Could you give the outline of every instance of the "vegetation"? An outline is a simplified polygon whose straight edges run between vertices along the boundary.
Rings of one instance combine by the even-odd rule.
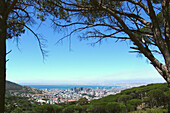
[[[21,90],[23,87],[21,85],[8,81],[6,81],[6,91],[13,90]]]
[[[93,39],[94,43],[92,43],[93,45],[97,43],[101,43],[105,39],[110,38],[123,41],[129,40],[133,43],[130,44],[132,51],[130,52],[135,52],[144,55],[167,82],[170,86],[170,24],[170,0],[46,0],[37,1],[41,4],[40,10],[42,11],[41,15],[45,16],[46,14],[50,14],[53,18],[52,17],[53,22],[56,27],[67,28],[71,29],[69,33],[61,39],[69,37],[75,33],[79,34],[80,40],[85,39],[85,40],[89,39]],[[63,21],[58,21],[58,19]]]
[[[60,113],[62,111],[63,107],[58,105],[50,105],[44,104],[46,105],[40,105],[36,106],[33,110],[32,113]],[[70,113],[71,113],[71,112],[70,111]]]
[[[39,35],[34,32],[34,31],[29,27],[35,23],[33,17],[36,18],[36,13],[39,12],[36,0],[0,0],[0,98],[0,112],[3,113],[4,113],[5,92],[6,73],[6,63],[8,60],[7,58],[6,60],[6,55],[10,53],[12,51],[6,51],[6,40],[9,39],[15,38],[17,41],[18,43],[18,38],[24,33],[26,29],[33,33],[39,44],[40,49],[42,53],[43,57],[45,57],[46,53],[43,48],[44,47],[42,41],[39,37]],[[37,14],[37,19],[43,20],[42,16],[38,16]]]
[[[115,102],[111,102],[107,104],[106,107],[106,112],[109,113],[125,113],[125,105],[121,103]]]
[[[6,95],[5,99],[6,97],[5,106],[5,113],[20,113],[27,112],[25,113],[32,112],[33,108],[36,106],[35,103],[34,103],[30,101],[29,100],[27,97],[20,97],[14,96]]]
[[[6,94],[7,94],[19,93],[17,94],[25,93],[38,94],[42,94],[42,90],[29,87],[30,86],[22,86],[13,82],[7,81],[6,82]]]
[[[6,76],[6,63],[7,61],[6,56],[9,52],[6,51],[6,39],[17,38],[21,36],[25,31],[27,29],[34,34],[38,41],[41,52],[44,58],[46,52],[43,50],[43,46],[38,36],[29,26],[33,24],[33,17],[37,16],[36,17],[42,21],[45,21],[45,16],[51,15],[53,23],[58,27],[66,28],[64,27],[70,28],[71,26],[75,26],[73,30],[65,37],[61,39],[71,36],[74,33],[79,32],[80,36],[80,39],[92,39],[96,40],[94,44],[100,42],[104,39],[109,38],[113,38],[119,40],[130,40],[132,44],[130,48],[135,52],[143,54],[150,62],[160,74],[167,82],[170,86],[170,25],[170,1],[168,0],[0,0],[0,98],[0,112],[4,111],[5,84]],[[143,93],[137,93],[140,95],[135,95],[141,99],[146,95]],[[158,53],[161,56],[157,57]],[[124,101],[125,105],[127,103]]]
[[[111,95],[97,100],[93,100],[89,102],[88,102],[86,98],[82,98],[77,101],[70,103],[66,104],[62,103],[63,104],[57,104],[53,105],[47,104],[40,105],[40,104],[32,100],[32,101],[25,97],[18,97],[14,96],[6,95],[5,112],[8,113],[126,113],[124,112],[133,113],[168,113],[168,104],[170,96],[169,94],[170,94],[166,83],[161,83],[157,84],[150,84],[146,86],[135,87],[130,89],[123,90],[122,92],[115,95]]]

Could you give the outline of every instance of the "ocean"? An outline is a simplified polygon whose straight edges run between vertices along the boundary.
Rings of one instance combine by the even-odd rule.
[[[122,87],[120,86],[101,86],[87,85],[26,85],[32,87],[32,88],[43,89],[67,89],[76,88],[74,87],[79,88],[88,88],[97,89],[97,87],[100,89],[104,89],[102,88],[109,89],[115,87]]]

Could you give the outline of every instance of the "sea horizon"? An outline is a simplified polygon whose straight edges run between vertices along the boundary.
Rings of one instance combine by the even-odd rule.
[[[93,87],[91,88],[104,87],[136,87],[149,84],[156,83],[165,83],[163,82],[158,82],[157,80],[153,81],[149,80],[148,81],[144,80],[139,81],[135,80],[137,81],[131,80],[132,81],[128,80],[130,81],[101,81],[97,82],[93,81],[85,82],[81,81],[83,82],[73,82],[69,81],[71,82],[65,81],[64,83],[63,81],[57,82],[59,81],[55,82],[31,82],[33,83],[29,82],[25,82],[25,83],[23,82],[17,83],[23,86],[28,86],[33,88],[42,89],[50,89],[54,88],[63,89],[67,89],[77,87],[77,88],[82,87],[89,88]]]
[[[100,89],[104,88],[119,87],[123,87],[119,85],[21,85],[24,86],[28,86],[33,88],[42,89],[67,89],[76,88],[74,87],[79,88],[89,88],[96,89],[98,87]]]

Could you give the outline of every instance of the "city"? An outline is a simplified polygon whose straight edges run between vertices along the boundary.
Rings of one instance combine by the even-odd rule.
[[[14,95],[15,96],[28,97],[30,101],[31,100],[34,100],[39,103],[42,104],[56,104],[63,103],[68,104],[66,103],[77,101],[81,98],[85,98],[89,101],[96,99],[99,99],[105,97],[109,95],[114,95],[121,92],[121,91],[125,89],[130,88],[129,86],[113,86],[115,87],[107,86],[109,87],[105,87],[89,88],[83,88],[85,87],[76,88],[76,87],[68,89],[56,89],[58,88],[52,89],[43,89],[29,88],[29,90],[32,90],[31,92],[39,92],[40,93],[30,93],[30,92],[28,93],[11,92],[10,94]]]

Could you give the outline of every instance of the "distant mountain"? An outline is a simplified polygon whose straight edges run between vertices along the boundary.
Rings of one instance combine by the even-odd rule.
[[[6,89],[7,91],[12,90],[22,90],[23,86],[20,85],[13,82],[7,81],[6,82]]]
[[[25,93],[39,94],[42,94],[42,90],[34,88],[28,87],[30,86],[22,86],[16,83],[8,81],[6,81],[6,93],[9,94],[10,93],[11,95],[12,92]]]

